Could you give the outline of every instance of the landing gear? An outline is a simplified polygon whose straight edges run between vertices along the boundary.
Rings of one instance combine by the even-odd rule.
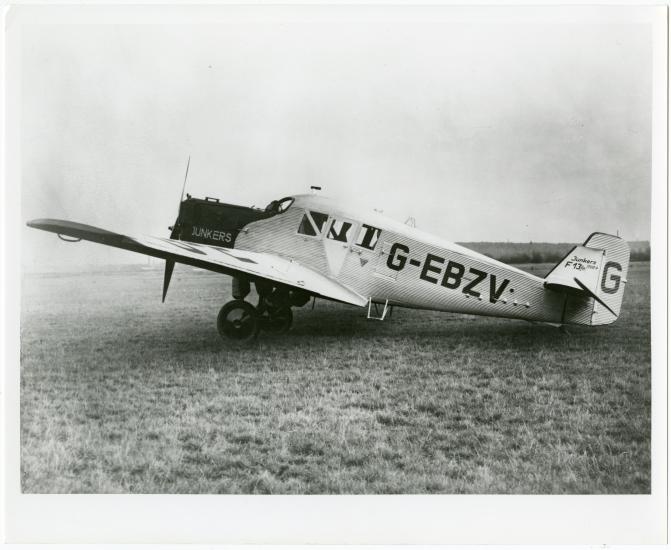
[[[222,338],[242,342],[247,342],[253,340],[258,334],[260,326],[256,310],[253,305],[242,300],[233,300],[224,305],[219,312],[217,319],[217,328],[219,333]]]
[[[309,299],[310,295],[301,291],[291,291],[285,287],[276,287],[266,281],[257,281],[255,285],[260,299],[256,307],[243,299],[250,293],[249,281],[234,279],[233,284],[233,295],[235,299],[222,306],[217,319],[217,328],[220,335],[224,340],[230,340],[240,342],[248,342],[254,340],[261,329],[273,334],[280,335],[287,333],[292,325],[293,319],[292,306],[304,305]]]
[[[276,288],[270,292],[263,292],[263,288],[257,285],[257,292],[259,292],[259,302],[257,306],[257,311],[260,315],[261,325],[263,329],[273,334],[285,334],[290,328],[293,321],[293,317],[289,292],[283,289]]]
[[[264,324],[263,328],[273,334],[283,335],[287,333],[291,327],[293,320],[293,314],[290,307],[284,307],[268,313],[268,316]]]

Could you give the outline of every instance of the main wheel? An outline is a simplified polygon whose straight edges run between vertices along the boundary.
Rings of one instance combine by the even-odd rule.
[[[269,332],[273,334],[285,334],[291,327],[293,320],[293,314],[290,307],[283,307],[272,312],[264,328]]]
[[[253,305],[242,300],[233,300],[222,307],[217,318],[217,328],[220,335],[223,339],[228,339],[243,342],[253,340],[257,335],[259,331],[259,324],[256,310]]]

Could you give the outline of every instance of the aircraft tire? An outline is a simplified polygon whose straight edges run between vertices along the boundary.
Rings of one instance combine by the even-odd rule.
[[[220,310],[217,319],[217,329],[221,337],[226,341],[247,342],[254,340],[258,334],[260,326],[256,308],[251,304],[242,300],[234,300],[225,304]]]
[[[286,334],[291,328],[293,320],[293,314],[290,307],[283,307],[274,311],[270,316],[267,323],[264,328],[270,333],[279,335]]]

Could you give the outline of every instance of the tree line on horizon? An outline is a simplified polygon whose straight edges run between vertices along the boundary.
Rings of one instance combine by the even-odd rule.
[[[484,242],[473,242],[469,243],[458,243],[463,246],[503,262],[513,264],[546,263],[557,263],[567,255],[575,245],[575,243],[536,243]],[[629,241],[631,250],[630,261],[650,261],[650,243],[646,241]]]

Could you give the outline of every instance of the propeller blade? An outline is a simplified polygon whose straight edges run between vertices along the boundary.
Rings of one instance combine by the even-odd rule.
[[[183,186],[181,194],[180,203],[183,201],[186,183],[187,181],[188,174],[190,163],[190,154],[188,158],[187,164]]]
[[[184,200],[184,196],[190,163],[190,155],[189,155],[182,189],[180,199],[178,206],[177,216],[173,226],[170,227],[171,231],[170,238],[176,238],[179,233],[180,220],[179,217],[181,208],[181,204]]]
[[[588,294],[596,301],[605,307],[610,312],[617,317],[617,314],[602,300],[585,285],[576,277],[574,277],[574,280],[581,288],[584,291]]]
[[[170,259],[166,259],[163,288],[162,302],[165,302],[165,300],[170,282],[175,264],[175,261]]]
[[[177,238],[179,231],[179,214],[184,196],[190,163],[190,156],[189,154],[180,200],[177,216],[174,226],[172,228],[170,238],[172,239]],[[165,302],[165,300],[175,264],[175,261],[170,259],[166,259],[162,298],[162,302]]]

